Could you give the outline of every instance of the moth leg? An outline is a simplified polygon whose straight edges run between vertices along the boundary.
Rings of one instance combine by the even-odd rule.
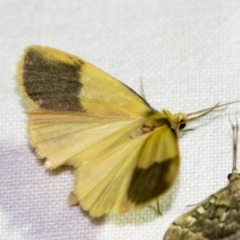
[[[191,128],[188,128],[190,129],[183,129],[180,131],[184,132],[193,131],[195,129]]]
[[[154,210],[154,212],[158,213],[157,214],[162,216],[162,214],[158,200],[155,200],[157,201],[153,203],[156,203],[156,207],[155,204],[152,204],[148,206],[150,208]]]
[[[156,203],[157,209],[156,210],[158,214],[162,216],[162,213],[160,207],[159,201],[157,199]]]

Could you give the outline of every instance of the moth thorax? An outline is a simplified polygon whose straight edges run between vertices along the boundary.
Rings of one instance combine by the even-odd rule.
[[[167,114],[166,115],[164,111],[165,111],[169,112],[170,116],[174,116],[168,111],[166,110],[163,110],[163,113],[159,112],[154,112],[154,114],[150,115],[144,122],[142,126],[143,132],[147,132],[152,131],[157,128],[167,124],[168,126],[170,123],[170,121],[171,117],[169,118]]]

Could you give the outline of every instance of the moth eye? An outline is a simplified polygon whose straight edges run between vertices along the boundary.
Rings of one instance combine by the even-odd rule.
[[[186,123],[183,122],[182,124],[180,120],[179,130],[180,129],[181,130],[185,128],[186,124]]]
[[[231,176],[232,178],[232,173],[230,174],[228,174],[228,179],[230,182]]]

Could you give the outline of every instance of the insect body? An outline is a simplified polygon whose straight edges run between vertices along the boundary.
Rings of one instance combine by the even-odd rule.
[[[233,147],[234,151],[233,164],[233,169],[232,174],[229,175],[229,185],[210,196],[206,199],[198,204],[194,209],[186,213],[175,220],[169,228],[164,236],[164,240],[240,240],[240,177],[237,171],[236,166],[236,154],[237,144],[238,124],[235,126],[232,125],[233,131]]]
[[[88,210],[91,216],[99,216],[112,211],[119,213],[124,213],[132,209],[142,208],[166,192],[175,181],[179,168],[178,131],[185,127],[186,123],[206,114],[221,105],[217,105],[212,108],[197,112],[198,116],[190,118],[190,114],[179,113],[174,115],[166,109],[161,112],[154,109],[140,96],[121,82],[87,62],[70,54],[52,48],[40,46],[30,46],[25,50],[18,67],[17,79],[21,87],[22,93],[28,105],[27,113],[29,117],[28,135],[31,143],[36,149],[38,157],[46,159],[46,166],[50,169],[54,169],[62,165],[73,165],[75,177],[75,186],[72,196],[75,196],[75,202],[79,202],[83,209]]]

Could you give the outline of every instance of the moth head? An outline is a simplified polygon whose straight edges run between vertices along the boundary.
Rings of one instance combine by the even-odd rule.
[[[227,104],[221,105],[219,105],[219,103],[217,104],[211,108],[205,109],[195,112],[187,114],[180,112],[176,114],[172,114],[172,113],[165,109],[163,111],[164,114],[167,118],[170,123],[171,127],[174,131],[178,133],[180,131],[178,130],[182,130],[186,127],[187,123],[193,121],[206,115],[214,110],[219,107],[222,106],[226,105]]]
[[[240,179],[240,176],[238,172],[234,172],[227,175],[229,176],[227,177],[230,182],[235,180],[236,179]]]
[[[186,127],[188,116],[185,114],[181,112],[178,113],[174,115],[174,116],[176,120],[175,130],[178,130],[176,131],[184,129]]]
[[[210,108],[205,109],[187,114],[180,112],[176,114],[172,114],[172,113],[165,109],[163,111],[164,115],[166,116],[169,121],[172,128],[173,129],[177,132],[179,132],[179,130],[183,130],[186,126],[188,122],[194,121],[208,114],[213,111],[217,111],[219,107],[226,107],[227,105],[235,103],[240,101],[235,101],[237,102],[232,102],[225,104],[221,104],[221,105],[218,103],[214,106]],[[222,110],[224,109],[220,109],[218,110]]]
[[[188,116],[184,113],[180,112],[176,114],[172,114],[172,113],[165,109],[163,111],[164,114],[167,118],[170,123],[172,129],[174,129],[177,133],[180,130],[184,129],[186,125]]]

